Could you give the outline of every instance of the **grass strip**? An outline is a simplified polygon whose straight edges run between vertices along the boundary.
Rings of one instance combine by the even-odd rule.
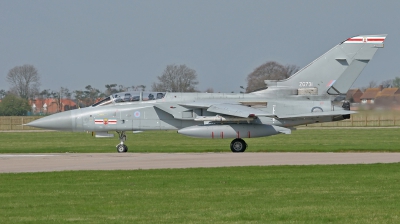
[[[166,223],[376,223],[400,223],[400,193],[399,189],[400,179],[400,164],[373,164],[367,165],[288,166],[178,169],[122,171],[77,171],[42,173],[0,174],[0,223]]]
[[[249,147],[246,151],[253,152],[367,152],[379,152],[383,151],[388,152],[396,152],[400,151],[400,129],[370,128],[372,129],[304,129],[295,131],[290,135],[286,135],[282,134],[260,138],[245,139]],[[119,143],[118,138],[95,138],[86,133],[60,132],[5,132],[0,134],[0,153],[63,153],[67,152],[74,153],[108,152],[116,152],[115,146]],[[192,138],[180,135],[173,131],[147,131],[139,134],[127,133],[127,139],[126,143],[129,148],[129,152],[230,152],[229,146],[232,139],[202,139]]]

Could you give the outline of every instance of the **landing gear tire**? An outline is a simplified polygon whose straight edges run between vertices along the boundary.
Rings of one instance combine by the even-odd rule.
[[[247,146],[246,142],[243,139],[237,138],[233,140],[230,145],[231,151],[235,153],[242,152],[244,152],[246,150]]]
[[[116,148],[117,148],[117,152],[120,153],[124,153],[128,151],[128,147],[127,146],[123,144],[118,144]]]
[[[127,140],[126,139],[125,131],[117,131],[117,132],[119,136],[120,143],[116,146],[118,154],[119,153],[124,153],[128,151],[128,147],[123,143]]]

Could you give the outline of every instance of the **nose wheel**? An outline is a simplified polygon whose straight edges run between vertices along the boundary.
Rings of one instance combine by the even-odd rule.
[[[123,143],[127,140],[126,139],[125,131],[117,131],[117,132],[119,136],[120,144],[119,144],[116,146],[118,154],[119,153],[124,153],[128,151],[128,147]]]
[[[117,152],[119,153],[123,153],[128,151],[128,147],[126,145],[122,144],[119,144],[115,147],[117,148]]]

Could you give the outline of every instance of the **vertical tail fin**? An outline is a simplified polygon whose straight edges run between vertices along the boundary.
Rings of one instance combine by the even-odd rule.
[[[266,80],[265,83],[269,86],[286,87],[299,89],[315,88],[319,96],[320,95],[331,94],[345,94],[360,74],[366,65],[372,58],[378,48],[383,48],[383,43],[387,35],[383,34],[384,35],[363,35],[350,38],[337,45],[305,67],[287,79],[286,80],[274,81]]]

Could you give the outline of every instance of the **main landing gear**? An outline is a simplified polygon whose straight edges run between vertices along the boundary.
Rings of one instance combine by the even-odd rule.
[[[235,153],[242,152],[244,152],[246,150],[247,146],[246,142],[242,139],[241,138],[237,138],[233,140],[230,145],[231,151]]]
[[[128,151],[128,147],[123,143],[127,140],[126,139],[125,131],[117,131],[117,132],[119,136],[120,144],[119,144],[116,146],[118,154],[119,153],[123,153]]]
[[[230,145],[231,151],[235,153],[243,152],[246,150],[247,146],[246,142],[242,139],[241,138],[237,138],[233,140]],[[126,139],[125,131],[117,131],[119,137],[120,143],[116,146],[118,154],[119,153],[124,153],[128,151],[128,147],[123,143],[127,140]]]

